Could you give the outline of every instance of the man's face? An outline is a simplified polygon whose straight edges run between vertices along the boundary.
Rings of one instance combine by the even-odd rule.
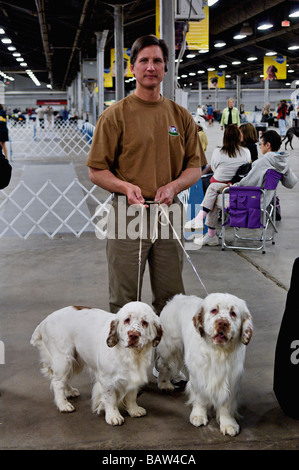
[[[130,65],[131,70],[135,77],[138,85],[140,85],[145,88],[155,88],[160,85],[165,75],[165,64],[161,47],[154,45],[143,48],[138,54],[134,65]]]

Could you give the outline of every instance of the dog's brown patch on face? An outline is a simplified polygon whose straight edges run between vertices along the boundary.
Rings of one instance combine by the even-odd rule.
[[[90,309],[93,307],[78,306],[74,306],[72,307],[76,309],[77,310]]]

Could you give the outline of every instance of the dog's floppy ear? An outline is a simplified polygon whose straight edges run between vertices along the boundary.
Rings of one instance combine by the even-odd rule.
[[[193,319],[193,323],[195,327],[195,328],[202,337],[204,334],[203,322],[204,320],[204,311],[202,306],[199,311],[194,315]]]
[[[119,320],[112,320],[110,325],[110,329],[106,342],[109,347],[114,347],[118,342],[118,328]]]
[[[241,336],[241,340],[244,345],[248,345],[251,339],[253,332],[253,326],[251,314],[247,308],[246,303],[245,305],[245,313],[244,318],[242,323]]]
[[[160,323],[159,323],[155,321],[154,324],[154,328],[156,331],[156,336],[153,341],[152,343],[153,347],[157,347],[161,340],[163,333],[163,329]]]

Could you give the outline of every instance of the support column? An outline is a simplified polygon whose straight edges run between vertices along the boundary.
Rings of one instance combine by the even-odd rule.
[[[169,56],[168,71],[163,81],[162,88],[162,94],[169,99],[174,100],[175,98],[175,24],[174,13],[175,15],[174,0],[160,0],[160,16],[161,22],[160,26],[161,30],[160,38],[165,40],[168,46],[169,50]]]
[[[269,101],[269,81],[267,78],[264,82],[264,105],[266,105]]]
[[[97,74],[98,96],[98,116],[104,111],[104,54],[106,41],[108,33],[108,30],[104,30],[103,32],[96,32],[97,42]]]
[[[240,75],[237,75],[237,88],[236,92],[237,97],[235,107],[238,107],[236,108],[240,109],[241,99],[241,79]]]
[[[82,119],[83,115],[82,96],[82,83],[81,74],[81,70],[80,70],[77,75],[77,110],[79,119]]]
[[[123,28],[123,5],[114,5],[114,22],[115,44],[115,68],[116,96],[116,102],[124,98],[124,64],[123,53],[124,49]]]
[[[202,83],[200,80],[198,83],[199,88],[198,89],[198,104],[202,105]]]

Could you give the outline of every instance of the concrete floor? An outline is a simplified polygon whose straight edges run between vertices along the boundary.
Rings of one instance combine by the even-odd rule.
[[[32,235],[25,241],[13,235],[1,238],[0,268],[1,272],[0,290],[1,294],[0,324],[2,340],[5,346],[5,364],[0,366],[0,448],[4,450],[70,449],[101,450],[183,450],[187,451],[208,450],[288,450],[299,449],[299,423],[282,412],[273,392],[273,369],[276,340],[284,310],[294,260],[299,255],[298,242],[299,221],[297,213],[299,184],[291,191],[280,186],[278,191],[283,212],[275,245],[267,244],[267,253],[224,251],[219,247],[204,247],[190,254],[208,292],[229,292],[246,300],[254,320],[254,335],[247,349],[245,372],[241,386],[240,434],[232,438],[221,434],[215,419],[211,419],[206,427],[196,428],[189,423],[190,408],[185,405],[186,398],[183,392],[176,392],[171,395],[161,394],[152,375],[138,402],[147,409],[147,416],[137,419],[127,418],[121,427],[108,426],[103,417],[92,414],[90,407],[91,384],[87,371],[75,378],[74,385],[80,389],[81,396],[73,401],[77,412],[70,414],[60,414],[54,404],[48,381],[40,375],[37,352],[29,343],[32,332],[38,323],[51,312],[66,305],[88,305],[108,309],[108,291],[105,241],[98,240],[93,233],[87,233],[78,239],[70,234],[59,234],[53,241],[41,234]],[[204,296],[204,292],[190,265],[185,262],[184,277],[187,293]],[[209,159],[214,147],[220,143],[223,135],[216,124],[207,130],[209,145],[207,155]],[[291,166],[299,177],[299,141],[294,137],[294,148],[291,152]],[[80,180],[86,183],[88,179],[83,157],[74,159],[75,169]],[[151,297],[146,273],[142,300],[151,303]],[[22,162],[15,161],[15,178],[22,178]]]

